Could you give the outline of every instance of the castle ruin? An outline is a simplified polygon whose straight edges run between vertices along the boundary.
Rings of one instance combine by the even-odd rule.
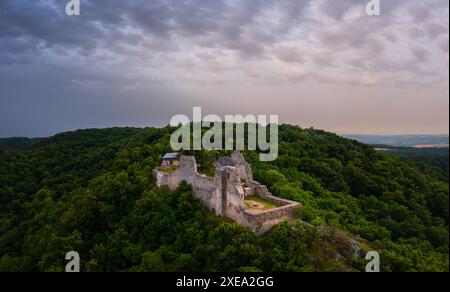
[[[167,185],[171,190],[175,190],[181,182],[185,181],[192,186],[194,195],[202,201],[206,207],[218,216],[231,219],[250,228],[255,232],[259,234],[267,232],[275,225],[285,220],[292,218],[296,209],[301,204],[296,202],[283,199],[273,196],[269,191],[267,187],[253,180],[253,174],[250,166],[239,151],[235,151],[230,157],[224,157],[215,162],[215,177],[209,177],[198,173],[196,159],[191,156],[180,156],[179,166],[171,172],[166,172],[159,168],[155,169],[153,173],[158,187]]]

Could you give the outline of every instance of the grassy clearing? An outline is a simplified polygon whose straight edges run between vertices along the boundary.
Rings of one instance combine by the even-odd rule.
[[[279,207],[276,204],[263,198],[256,196],[250,196],[246,198],[246,206],[251,209],[255,209],[251,202],[255,202],[263,205],[264,207],[260,209],[266,210],[275,208]]]

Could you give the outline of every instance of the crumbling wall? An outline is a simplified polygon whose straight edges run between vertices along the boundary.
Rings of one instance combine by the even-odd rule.
[[[252,187],[253,181],[253,175],[250,164],[248,163],[247,162],[241,152],[237,151],[236,151],[232,154],[231,158],[241,178],[245,183],[247,187]]]
[[[268,195],[258,195],[261,197],[266,200],[275,204],[278,206],[283,207],[281,206],[286,206],[290,205],[295,204],[295,202],[277,197],[274,196],[270,194],[271,195],[266,194]]]
[[[157,170],[154,171],[154,176],[158,187],[166,185],[173,191],[184,181],[192,186],[194,195],[198,198],[203,201],[207,208],[213,211],[217,216],[222,216],[221,185],[219,176],[211,177],[200,175],[197,171],[197,165],[194,157],[186,156],[182,156],[180,159],[180,167],[169,174],[161,172]]]
[[[225,197],[224,204],[226,204],[224,214],[227,217],[239,222],[239,218],[235,215],[237,211],[240,212],[243,206],[243,202],[245,198],[244,190],[241,184],[241,178],[239,173],[235,167],[227,166],[221,168],[222,183],[221,187],[222,189],[222,193]]]
[[[230,157],[222,158],[216,162],[216,170],[214,178],[198,174],[197,165],[194,157],[184,156],[180,157],[180,167],[171,173],[164,173],[154,169],[154,176],[158,187],[166,185],[172,190],[176,190],[180,183],[184,181],[191,185],[195,196],[201,200],[207,208],[214,212],[218,216],[227,217],[250,228],[257,233],[263,233],[268,231],[275,225],[293,216],[296,208],[301,204],[291,201],[282,199],[272,196],[267,187],[253,180],[253,176],[251,168],[240,152],[236,152]],[[281,207],[269,210],[255,214],[248,211],[244,205],[245,195],[254,194],[272,202]]]
[[[254,231],[261,232],[265,232],[270,229],[275,225],[283,221],[293,217],[296,209],[300,204],[290,204],[285,206],[269,210],[256,214],[249,213],[246,209],[244,213],[246,221],[248,221],[249,225],[254,227]]]
[[[258,196],[263,196],[263,197],[267,196],[271,196],[273,194],[268,190],[267,186],[263,185],[256,181],[253,181],[252,186],[253,186],[254,194]]]
[[[195,196],[201,199],[209,210],[210,210],[218,216],[225,216],[222,213],[223,208],[222,207],[222,199],[221,188],[219,187],[220,183],[217,177],[213,178],[197,175],[193,184],[191,184],[193,188],[193,192]]]

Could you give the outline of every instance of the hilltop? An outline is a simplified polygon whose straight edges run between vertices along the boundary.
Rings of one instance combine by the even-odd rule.
[[[193,197],[188,185],[181,185],[176,192],[156,187],[151,170],[160,165],[163,154],[171,151],[169,141],[173,128],[120,128],[81,130],[43,139],[21,151],[0,151],[0,271],[61,271],[65,265],[64,254],[70,250],[79,251],[84,271],[336,271],[363,270],[365,263],[342,250],[341,244],[322,231],[331,229],[358,240],[365,249],[378,250],[382,256],[382,271],[448,271],[448,202],[448,173],[430,164],[424,166],[414,161],[376,151],[374,147],[319,130],[283,125],[280,129],[280,156],[275,162],[261,163],[256,152],[243,152],[246,160],[251,164],[255,179],[268,187],[272,193],[282,198],[302,203],[303,207],[297,212],[297,222],[282,223],[262,237],[255,235],[251,230],[210,213]],[[200,172],[209,173],[215,157],[231,155],[227,152],[211,153],[203,151],[184,154],[196,156]],[[301,221],[309,224],[312,228],[305,228]]]

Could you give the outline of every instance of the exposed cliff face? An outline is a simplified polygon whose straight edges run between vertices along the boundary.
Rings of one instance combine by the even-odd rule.
[[[212,211],[218,216],[230,218],[241,224],[246,226],[258,233],[263,233],[269,230],[275,225],[283,221],[292,217],[295,210],[300,204],[295,202],[278,198],[273,196],[266,187],[253,180],[253,174],[250,166],[245,160],[241,152],[235,151],[231,157],[226,157],[221,159],[216,162],[215,177],[209,177],[199,174],[197,170],[197,165],[194,157],[184,156],[180,157],[180,167],[175,170],[171,173],[164,173],[157,169],[154,170],[154,176],[158,187],[166,185],[174,191],[183,180],[191,185],[194,193],[198,198],[202,200],[206,207]],[[257,213],[251,212],[244,203],[247,196],[257,196],[263,199],[276,203],[277,207]]]

